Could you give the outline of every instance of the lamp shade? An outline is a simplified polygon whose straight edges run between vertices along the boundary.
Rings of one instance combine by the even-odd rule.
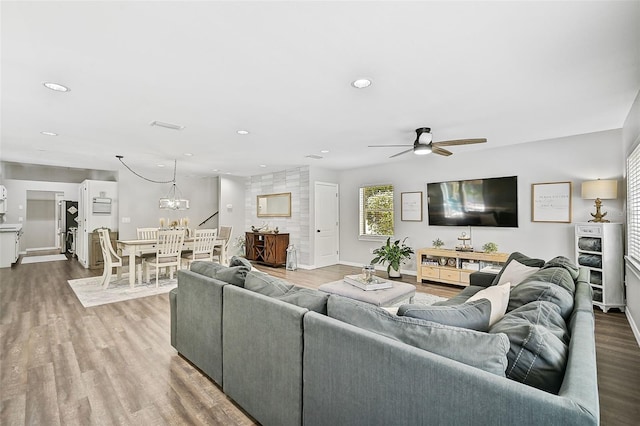
[[[586,181],[582,183],[581,194],[583,199],[617,199],[617,180],[595,180],[593,181]]]

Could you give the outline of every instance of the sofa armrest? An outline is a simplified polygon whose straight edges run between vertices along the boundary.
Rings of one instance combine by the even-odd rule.
[[[179,353],[195,365],[218,384],[222,385],[222,290],[227,283],[187,270],[179,270],[177,274],[178,280],[176,308],[176,327],[175,346]]]
[[[482,272],[478,271],[470,274],[470,285],[473,286],[490,287],[497,274],[486,272]]]

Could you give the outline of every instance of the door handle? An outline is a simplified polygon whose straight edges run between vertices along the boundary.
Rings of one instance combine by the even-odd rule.
[[[318,233],[322,232],[318,229],[317,232]]]

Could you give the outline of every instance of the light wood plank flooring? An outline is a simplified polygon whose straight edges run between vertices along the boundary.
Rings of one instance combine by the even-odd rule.
[[[67,280],[101,274],[82,268],[76,260],[21,265],[0,269],[0,425],[183,425],[250,425],[256,423],[226,396],[217,386],[176,353],[170,345],[170,321],[168,295],[160,295],[91,308],[83,308],[67,284]],[[633,425],[640,419],[640,353],[624,314],[617,312],[603,313],[596,310],[596,337],[602,425]],[[356,272],[356,267],[336,266],[309,271],[289,271],[259,266],[263,270],[311,288]],[[449,297],[460,291],[458,287],[425,283],[418,290]],[[414,283],[416,277],[406,276],[403,280]]]

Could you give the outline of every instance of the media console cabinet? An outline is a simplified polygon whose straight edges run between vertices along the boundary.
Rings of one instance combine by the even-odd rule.
[[[460,251],[449,249],[422,248],[417,250],[417,282],[421,283],[424,280],[464,286],[468,286],[470,274],[489,266],[502,266],[508,258],[509,254],[505,253],[491,253],[468,251]]]

